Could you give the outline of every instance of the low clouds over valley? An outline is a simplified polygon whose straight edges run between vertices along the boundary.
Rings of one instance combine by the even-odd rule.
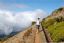
[[[8,35],[12,32],[17,32],[22,30],[30,26],[31,26],[32,21],[36,20],[39,16],[41,19],[47,16],[46,13],[47,15],[47,13],[40,9],[36,9],[38,10],[31,11],[27,11],[21,12],[13,13],[9,11],[4,11],[0,10],[0,34],[3,34]]]

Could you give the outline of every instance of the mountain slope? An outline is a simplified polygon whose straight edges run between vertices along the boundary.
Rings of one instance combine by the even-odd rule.
[[[14,36],[9,38],[6,40],[0,43],[46,43],[46,39],[43,31],[39,32],[36,31],[38,31],[36,27],[36,25],[33,26],[24,31],[19,33]],[[41,27],[40,31],[42,29]]]
[[[51,37],[54,42],[64,42],[64,7],[60,8],[59,8],[55,10],[50,14],[52,15],[50,15],[46,18],[42,20],[42,26],[48,29],[49,34],[50,32]]]

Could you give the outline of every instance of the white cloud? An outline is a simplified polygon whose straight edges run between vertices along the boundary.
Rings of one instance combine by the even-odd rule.
[[[37,9],[38,10],[31,11],[19,12],[16,13],[14,17],[13,14],[14,13],[7,11],[1,11],[0,9],[0,32],[7,35],[11,33],[13,31],[14,31],[17,32],[15,31],[25,30],[23,29],[30,26],[32,21],[36,20],[37,17],[40,17],[41,19],[45,17],[46,16],[47,16],[45,12],[43,10]]]
[[[18,8],[27,8],[30,7],[24,4],[16,4],[15,6]]]
[[[14,9],[14,11],[19,8],[21,9],[22,8],[29,8],[29,6],[25,4],[20,4],[14,3],[8,4],[10,3],[0,3],[0,9],[3,10],[8,10],[13,11]]]

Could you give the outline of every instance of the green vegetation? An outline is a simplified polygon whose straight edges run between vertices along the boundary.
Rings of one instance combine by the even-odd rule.
[[[61,16],[59,11],[62,11],[62,9],[64,9],[64,8],[58,8],[60,9],[58,9],[54,11],[52,17],[51,15],[46,18],[42,20],[42,26],[46,28],[50,34],[51,38],[52,38],[53,42],[60,42],[64,41],[64,16]],[[58,17],[58,13],[55,12],[59,12],[60,17],[59,15]],[[56,15],[54,17],[53,15],[56,13]],[[61,12],[61,13],[62,13],[63,12]]]
[[[37,22],[33,21],[32,24],[33,25]]]
[[[48,19],[48,21],[42,22],[42,25],[46,28],[47,28],[50,34],[53,41],[55,42],[64,41],[64,21],[57,22],[56,20],[52,19]]]
[[[59,22],[61,23],[57,23],[54,25],[52,25],[48,27],[48,30],[50,33],[52,40],[57,42],[62,41],[64,41],[64,22]],[[61,41],[61,39],[62,39],[62,40]]]

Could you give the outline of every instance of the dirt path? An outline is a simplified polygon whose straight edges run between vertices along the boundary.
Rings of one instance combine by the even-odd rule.
[[[37,26],[33,26],[28,29],[22,32],[21,32],[14,36],[10,38],[3,42],[4,43],[46,43],[45,35],[44,35],[43,31],[37,32],[38,31],[36,27]]]
[[[35,39],[35,43],[41,43],[40,35],[37,33],[36,32]]]
[[[41,26],[40,29],[39,33],[37,29],[35,30],[37,30],[35,36],[35,43],[47,43],[46,40],[44,33],[42,30]]]

